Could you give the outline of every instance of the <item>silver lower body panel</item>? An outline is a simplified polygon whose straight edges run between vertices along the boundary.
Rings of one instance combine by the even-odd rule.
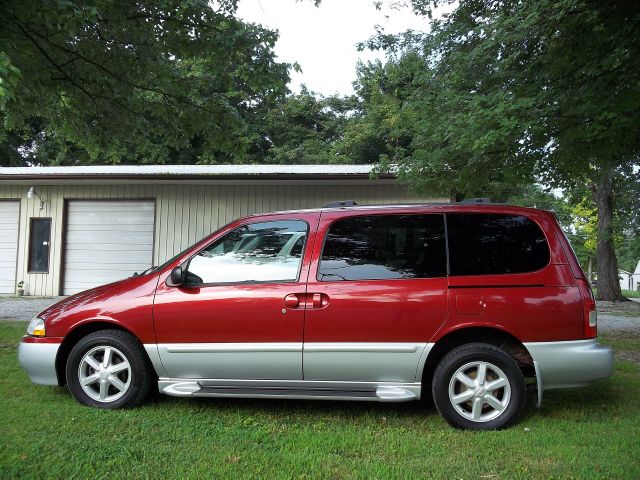
[[[206,343],[146,344],[145,347],[159,376],[171,378],[206,378],[227,379],[296,380],[392,383],[411,383],[419,380],[426,357],[433,344],[408,342],[301,342],[281,343],[257,342],[253,343]]]
[[[57,343],[29,343],[21,342],[19,346],[18,358],[21,365],[27,372],[32,382],[44,385],[59,385],[55,366],[57,353],[61,344]]]
[[[380,384],[411,383],[417,380],[416,376],[421,364],[421,358],[427,358],[423,354],[431,349],[432,344],[422,343],[313,343],[305,342],[303,349],[304,379],[316,381],[373,382]]]
[[[216,379],[182,379],[160,378],[158,384],[160,393],[179,397],[266,398],[340,400],[374,401],[383,402],[401,402],[421,399],[421,383],[338,382],[329,381],[279,380],[238,380]]]
[[[553,389],[579,387],[585,386],[595,381],[609,377],[612,373],[614,364],[613,351],[610,347],[602,346],[594,339],[583,340],[552,342],[529,342],[524,344],[533,358],[537,377],[539,402],[542,396],[542,391]]]
[[[302,378],[302,343],[202,343],[158,344],[157,348],[158,354],[167,376],[182,378],[223,378],[291,379]]]

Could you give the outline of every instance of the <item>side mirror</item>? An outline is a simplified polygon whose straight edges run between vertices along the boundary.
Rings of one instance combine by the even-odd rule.
[[[181,267],[177,265],[171,272],[167,284],[170,286],[181,286],[184,281],[185,273]]]

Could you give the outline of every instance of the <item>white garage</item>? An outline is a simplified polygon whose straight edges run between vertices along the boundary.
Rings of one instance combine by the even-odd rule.
[[[0,201],[0,294],[13,294],[16,287],[16,263],[18,247],[19,217],[20,201]]]
[[[406,203],[448,200],[410,192],[405,185],[398,184],[393,174],[381,174],[371,179],[372,165],[115,165],[32,167],[0,167],[0,295],[15,295],[17,283],[23,282],[24,296],[66,295],[127,277],[154,265],[158,265],[234,219],[256,213],[294,209],[316,208],[338,200],[354,199],[361,204]]]
[[[129,277],[135,272],[141,272],[152,265],[154,240],[155,202],[146,200],[118,201],[95,201],[69,200],[67,204],[67,217],[65,234],[63,294],[68,295],[90,288]]]

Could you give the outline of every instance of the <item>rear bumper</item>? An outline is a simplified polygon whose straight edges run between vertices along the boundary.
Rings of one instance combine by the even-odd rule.
[[[23,340],[19,346],[18,358],[21,365],[27,372],[32,382],[44,385],[59,385],[55,366],[56,358],[60,343],[51,343],[27,341]]]
[[[613,371],[613,350],[609,347],[603,346],[597,343],[596,339],[554,342],[533,342],[524,344],[532,356],[538,377],[537,381],[540,399],[543,390],[586,386],[594,381],[609,377]]]

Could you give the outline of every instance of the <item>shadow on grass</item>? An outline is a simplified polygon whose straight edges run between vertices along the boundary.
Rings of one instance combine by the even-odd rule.
[[[588,387],[552,390],[544,392],[542,405],[539,409],[535,407],[535,401],[532,397],[528,399],[528,406],[523,415],[523,420],[533,419],[537,417],[544,418],[573,417],[588,420],[598,420],[609,414],[617,414],[631,408],[629,396],[617,385],[618,379],[613,378],[599,381]]]
[[[390,403],[359,401],[271,399],[225,398],[177,398],[155,393],[137,409],[164,409],[169,408],[228,413],[232,411],[250,414],[267,413],[275,415],[308,415],[322,417],[328,415],[349,418],[356,416],[390,416],[398,418],[429,417],[440,415],[430,399],[412,402]],[[536,390],[528,387],[523,419],[530,419],[540,415],[549,416],[578,412],[582,415],[602,415],[603,408],[613,410],[629,408],[628,384],[622,385],[624,372],[618,372],[613,378],[597,382],[590,386],[581,388],[546,391],[543,398],[543,404],[539,410],[536,406]],[[75,402],[67,388],[34,386],[52,401]],[[640,398],[640,389],[636,381],[636,397]]]
[[[426,434],[449,429],[448,425],[431,403],[423,401],[402,403],[359,402],[342,401],[269,399],[217,398],[177,398],[156,394],[134,410],[106,411],[79,405],[66,388],[33,386],[38,391],[38,403],[57,410],[67,412],[67,416],[77,416],[98,421],[120,419],[144,418],[156,425],[180,425],[187,419],[196,420],[200,418],[206,422],[215,421],[217,417],[223,422],[254,427],[277,424],[285,424],[301,428],[318,425],[349,429],[370,428],[377,425],[388,425],[389,427],[420,431]],[[640,408],[640,390],[637,379],[634,385],[635,399],[625,394],[625,379],[613,377],[585,388],[549,391],[545,395],[542,408],[536,408],[534,392],[528,391],[525,409],[519,422],[520,428],[546,425],[565,430],[569,425],[584,424],[606,424],[614,419],[625,418],[629,410]],[[26,396],[32,398],[33,392],[29,392]]]
[[[266,413],[277,416],[297,417],[301,415],[322,418],[329,416],[337,419],[352,420],[356,417],[380,417],[409,420],[439,419],[439,414],[432,402],[423,400],[415,402],[394,403],[322,400],[254,399],[232,398],[174,398],[162,395],[157,395],[146,402],[150,408],[161,407],[181,408],[214,414],[218,412],[223,413],[235,412],[248,415]],[[607,410],[614,411],[629,408],[629,398],[610,380],[603,380],[591,386],[575,389],[545,391],[542,408],[537,409],[535,390],[528,390],[526,404],[521,420],[532,420],[538,417],[574,416],[598,418]]]
[[[388,403],[361,401],[276,399],[269,398],[261,399],[235,398],[174,398],[162,395],[158,395],[146,401],[149,406],[163,407],[169,405],[180,408],[181,404],[190,409],[230,412],[231,411],[249,413],[268,413],[278,415],[294,415],[298,414],[324,416],[328,415],[350,417],[361,415],[369,416],[388,415],[407,417],[429,414],[439,415],[432,403],[422,401],[401,403]]]

